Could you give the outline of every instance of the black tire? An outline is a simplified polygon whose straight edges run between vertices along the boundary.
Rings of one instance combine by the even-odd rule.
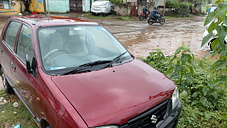
[[[92,11],[92,15],[96,16],[100,15],[97,13],[93,13]]]
[[[5,92],[9,93],[10,94],[14,93],[13,89],[12,88],[9,84],[5,76],[3,69],[1,67],[1,72],[2,82]]]
[[[210,49],[212,52],[213,50],[212,45],[213,41],[217,38],[212,39],[209,43]]]
[[[208,44],[210,46],[210,50],[213,51],[212,44],[214,40],[218,39],[219,38],[215,38],[211,40]],[[225,42],[224,40],[224,44],[227,44],[226,40]],[[216,47],[216,49],[217,49],[217,48]]]
[[[152,19],[149,18],[148,20],[148,24],[151,25],[153,24]]]
[[[139,20],[141,21],[145,18],[143,16],[139,15]]]
[[[106,13],[102,13],[103,18],[104,17],[108,16],[108,14]]]
[[[161,25],[163,25],[165,23],[165,19],[163,17],[159,19]]]

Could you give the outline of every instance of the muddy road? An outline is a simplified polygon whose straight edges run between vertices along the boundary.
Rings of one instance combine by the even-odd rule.
[[[196,17],[191,18],[173,19],[166,19],[166,23],[163,25],[158,24],[148,25],[146,20],[140,21],[135,18],[134,20],[130,21],[103,20],[94,20],[102,25],[115,35],[115,36],[131,53],[137,57],[141,57],[146,58],[149,54],[149,52],[153,51],[158,48],[162,50],[165,55],[172,55],[179,46],[185,45],[189,47],[196,57],[201,58],[209,51],[206,51],[200,47],[205,29],[203,24],[205,17]]]

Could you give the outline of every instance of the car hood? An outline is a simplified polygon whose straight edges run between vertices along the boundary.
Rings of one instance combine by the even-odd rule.
[[[146,64],[140,60],[136,59],[132,61],[121,65],[120,65],[96,71],[89,72],[78,74],[69,75],[63,76],[52,76],[53,83],[54,82],[85,121],[89,127],[108,124],[120,124],[126,123],[129,119],[167,99],[171,98],[171,95],[175,86],[175,84],[165,76],[155,69]]]

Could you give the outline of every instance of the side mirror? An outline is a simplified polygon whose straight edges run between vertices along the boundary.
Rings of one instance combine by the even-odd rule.
[[[32,73],[32,70],[30,64],[28,55],[26,54],[25,58],[26,62],[26,68],[28,73]]]
[[[36,62],[34,57],[33,56],[32,63],[30,63],[29,58],[27,53],[25,57],[26,61],[26,66],[27,72],[35,76],[36,78]]]

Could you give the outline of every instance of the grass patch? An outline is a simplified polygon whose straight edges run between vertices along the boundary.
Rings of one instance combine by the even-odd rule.
[[[0,128],[10,128],[18,124],[21,124],[21,127],[28,128],[38,128],[37,124],[36,124],[31,115],[27,109],[17,96],[14,94],[10,95],[6,93],[5,92],[4,90],[0,90],[0,99],[1,97],[0,106]],[[16,101],[18,103],[18,107],[14,107],[13,105]]]
[[[187,19],[188,18],[189,19],[193,17],[195,15],[190,14],[186,16],[164,16],[165,19],[180,19],[184,18]]]
[[[128,21],[132,19],[132,17],[128,16],[122,16],[110,15],[106,16],[98,15],[92,15],[91,13],[87,13],[82,15],[79,17],[83,17],[91,19],[98,19],[103,20],[108,19],[109,20],[113,19],[118,20]]]

